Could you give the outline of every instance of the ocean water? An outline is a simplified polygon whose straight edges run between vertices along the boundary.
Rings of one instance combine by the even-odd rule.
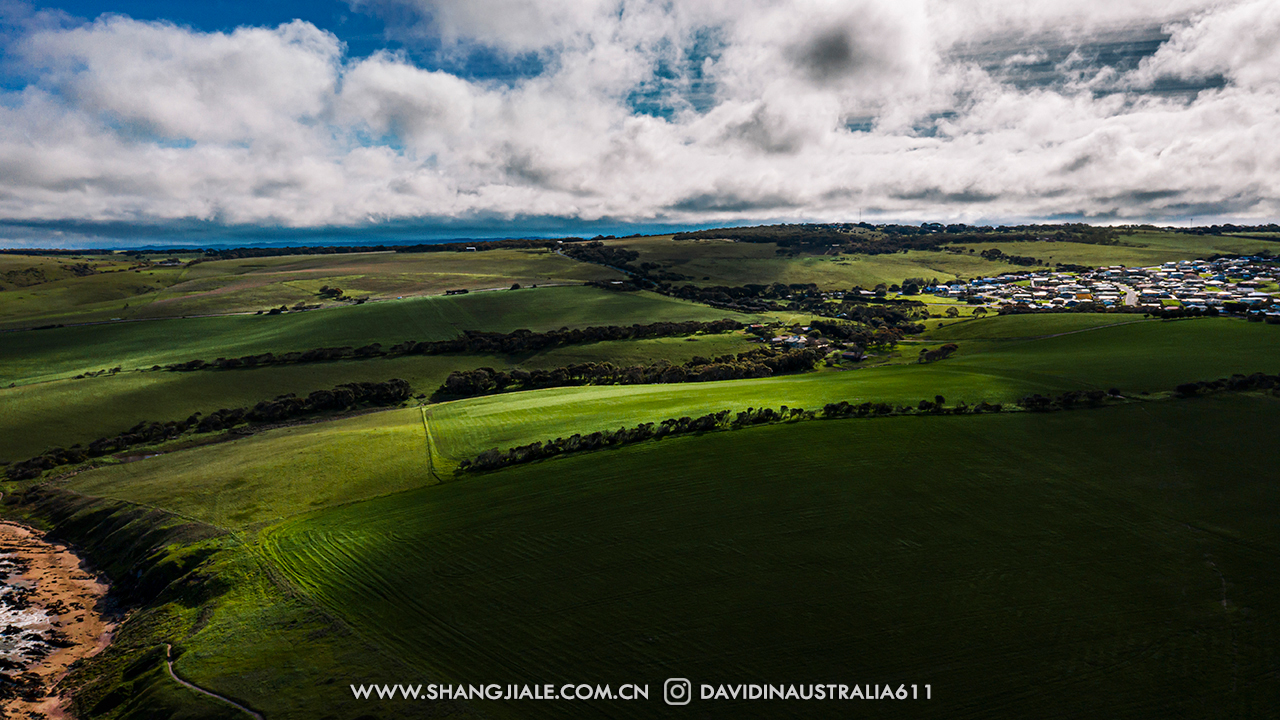
[[[45,635],[52,617],[39,607],[27,606],[26,598],[32,586],[31,582],[18,577],[22,570],[11,553],[0,553],[0,662],[0,671],[11,669],[15,665],[26,666],[40,657],[45,646],[43,639],[37,640],[28,637],[33,633]]]

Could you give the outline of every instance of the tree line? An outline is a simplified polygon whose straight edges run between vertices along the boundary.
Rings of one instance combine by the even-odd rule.
[[[608,362],[574,364],[550,369],[498,371],[488,367],[451,373],[436,392],[436,398],[462,398],[511,391],[567,386],[655,384],[716,381],[766,377],[812,370],[826,352],[815,348],[781,351],[771,348],[759,348],[747,352],[710,359],[699,356],[679,365],[663,360],[648,365],[618,366]]]
[[[27,460],[10,464],[5,471],[9,480],[22,480],[35,478],[45,471],[59,466],[79,463],[139,446],[175,439],[187,432],[206,433],[229,429],[248,423],[272,423],[325,412],[347,410],[361,406],[382,407],[398,405],[410,397],[413,388],[401,378],[379,383],[358,382],[342,384],[329,390],[316,390],[303,398],[290,393],[247,407],[217,410],[206,416],[196,413],[181,421],[155,422],[144,421],[121,433],[92,441],[87,446],[75,445],[70,448],[54,448]]]
[[[348,359],[361,359],[407,355],[430,355],[460,353],[505,354],[531,353],[558,346],[620,340],[644,339],[690,335],[695,333],[718,334],[739,330],[744,326],[736,320],[724,319],[713,321],[665,321],[646,325],[616,326],[593,326],[585,328],[566,328],[538,333],[525,329],[504,333],[465,331],[456,338],[440,341],[408,341],[384,348],[379,342],[353,349],[349,346],[321,348],[277,354],[271,352],[234,358],[218,358],[212,361],[194,360],[166,365],[162,369],[181,372],[209,369],[233,369],[285,364],[295,364]]]
[[[494,240],[463,240],[441,243],[425,243],[410,245],[332,246],[258,247],[226,248],[199,250],[174,250],[169,252],[203,252],[206,258],[221,260],[281,256],[343,254],[375,252],[414,253],[480,251],[504,249],[551,249],[563,244],[585,242],[581,237],[566,237],[557,239],[541,239],[533,238]]]
[[[924,223],[919,226],[890,224],[850,223],[812,224],[806,223],[712,229],[678,233],[673,236],[673,240],[729,239],[741,242],[778,244],[780,253],[803,252],[828,253],[834,245],[839,252],[873,255],[919,250],[937,250],[948,244],[1001,241],[1008,242],[1050,240],[1110,245],[1118,243],[1118,232],[1111,228],[1090,226],[1082,223],[1071,224],[998,226],[994,227],[959,224]]]
[[[972,405],[961,402],[949,407],[944,396],[937,395],[931,400],[926,398],[915,405],[894,405],[883,402],[853,404],[846,401],[826,404],[821,411],[808,411],[801,408],[751,408],[735,414],[727,409],[697,417],[670,418],[659,423],[643,423],[636,426],[556,438],[502,450],[493,448],[461,462],[458,469],[470,472],[487,471],[576,452],[582,452],[676,435],[738,429],[755,425],[802,420],[881,417],[908,415],[967,415],[1003,412],[1004,405],[985,401]],[[1077,390],[1050,397],[1034,394],[1019,399],[1016,404],[1025,411],[1038,412],[1059,411],[1098,406],[1125,400],[1120,390],[1113,388],[1109,390]],[[1238,374],[1230,378],[1179,385],[1173,394],[1174,398],[1187,398],[1212,392],[1269,390],[1280,396],[1280,375],[1268,375],[1260,372],[1247,376]]]

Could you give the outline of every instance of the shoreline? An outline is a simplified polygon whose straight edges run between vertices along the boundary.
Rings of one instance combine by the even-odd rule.
[[[109,587],[66,545],[46,541],[42,532],[16,522],[0,520],[0,573],[7,569],[1,611],[12,617],[0,629],[0,638],[15,646],[0,652],[0,674],[6,681],[0,688],[0,717],[27,717],[30,712],[52,719],[67,718],[66,699],[56,688],[75,661],[95,655],[109,645],[118,622],[102,606]]]

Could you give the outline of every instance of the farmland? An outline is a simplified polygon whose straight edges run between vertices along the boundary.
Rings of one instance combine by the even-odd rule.
[[[349,382],[382,382],[394,377],[406,380],[421,394],[430,395],[452,371],[481,367],[539,369],[575,363],[608,361],[617,364],[635,364],[662,359],[683,363],[695,355],[713,355],[740,352],[753,346],[739,333],[730,335],[697,337],[695,343],[683,338],[606,342],[552,348],[538,353],[510,356],[474,354],[462,355],[399,357],[275,366],[241,370],[180,373],[157,371],[124,372],[80,379],[63,379],[0,389],[0,399],[10,411],[0,418],[0,459],[20,459],[55,446],[68,446],[125,430],[138,422],[179,420],[195,412],[207,414],[220,408],[250,405],[288,393],[300,394]]]
[[[1270,240],[1137,230],[1109,244],[1034,241],[862,255],[728,240],[604,239],[597,249],[624,248],[697,286],[790,283],[747,314],[708,294],[618,290],[616,270],[542,250],[277,256],[160,264],[162,256],[0,256],[0,327],[60,326],[0,333],[0,470],[4,512],[74,543],[112,580],[117,603],[132,610],[110,647],[67,677],[80,716],[117,720],[247,717],[173,682],[163,662],[167,643],[178,675],[274,719],[671,717],[661,698],[665,678],[688,677],[695,683],[928,685],[931,700],[866,703],[693,701],[689,717],[1261,717],[1280,702],[1278,691],[1280,492],[1273,479],[1280,393],[1265,385],[1193,397],[1178,384],[1277,370],[1280,326],[1240,312],[1172,320],[1137,311],[1011,314],[958,299],[869,290],[913,278],[979,277],[1017,267],[978,256],[988,246],[1065,263],[1129,265],[1274,246]],[[384,403],[308,407],[305,413],[199,428],[41,467],[16,462],[123,432],[140,421],[168,421],[354,383],[394,379],[413,387]],[[711,413],[783,406],[819,412],[816,418],[642,440],[481,472],[459,468],[485,451]],[[453,340],[466,332],[549,331],[726,318],[767,327],[649,336],[565,332],[544,344],[471,345],[166,371],[156,365],[333,347]],[[650,688],[647,702],[355,701],[348,685],[370,683],[639,683]],[[719,364],[772,342],[774,355],[814,353],[814,365],[715,380],[629,384],[635,377],[563,369],[571,365]],[[1026,395],[1114,390],[1072,410],[1038,413]],[[481,369],[519,383],[441,387],[451,373]],[[886,417],[825,417],[824,404],[882,403]],[[528,371],[560,369],[559,379],[528,391]],[[322,285],[341,286],[347,301],[319,297]],[[255,313],[301,302],[315,309]],[[806,296],[808,282],[839,293]],[[958,412],[983,400],[1003,407]]]
[[[884,717],[987,717],[994,706],[1011,715],[1045,717],[1253,714],[1276,700],[1272,647],[1277,640],[1274,553],[1280,538],[1264,428],[1280,419],[1275,399],[1235,398],[1029,417],[923,418],[808,423],[673,440],[529,466],[299,518],[267,531],[263,549],[303,591],[420,673],[448,679],[542,676],[597,682],[691,676],[697,682],[839,682],[932,684],[935,702],[874,708]],[[702,703],[699,716],[774,717],[785,704]],[[595,710],[493,703],[482,706],[497,716],[546,717],[593,714]],[[614,716],[652,717],[653,705],[609,704]],[[847,717],[847,707],[806,708],[806,715]],[[1096,451],[1082,455],[1059,441],[1066,435]],[[1198,451],[1213,446],[1217,460]]]
[[[84,277],[63,277],[67,272],[46,273],[50,281],[17,287],[0,294],[0,328],[126,319],[177,317],[259,311],[283,305],[317,304],[319,290],[326,285],[342,288],[351,299],[385,299],[405,296],[438,295],[449,289],[475,290],[537,285],[578,284],[588,280],[619,278],[619,273],[605,268],[576,263],[544,250],[499,250],[482,253],[449,252],[429,253],[356,253],[339,255],[289,256],[207,261],[188,266],[139,266],[135,263],[88,261],[98,273]],[[40,261],[30,262],[26,256],[5,257],[6,268],[43,267]]]
[[[1188,322],[1140,323],[1040,339],[985,344],[982,351],[969,355],[963,349],[952,359],[933,365],[901,365],[844,372],[825,372],[788,378],[673,386],[563,388],[445,403],[430,409],[429,419],[439,431],[440,449],[447,462],[457,462],[494,446],[513,446],[588,430],[601,430],[723,410],[786,406],[813,409],[834,401],[914,403],[939,394],[954,402],[1009,402],[1028,393],[1055,393],[1070,389],[1118,387],[1128,394],[1166,389],[1190,379],[1254,372],[1271,364],[1276,340],[1271,328],[1226,319]],[[1004,323],[1006,318],[974,321]],[[1205,346],[1215,347],[1213,354],[1201,351]]]
[[[648,293],[618,293],[584,287],[562,287],[445,297],[418,298],[272,316],[197,318],[70,327],[0,335],[0,384],[37,381],[115,367],[133,369],[194,359],[210,359],[260,353],[298,351],[317,347],[442,340],[457,336],[463,329],[505,333],[520,328],[543,331],[565,326],[626,325],[664,321],[713,320],[736,314]]]
[[[779,255],[780,249],[774,243],[748,243],[714,239],[674,241],[668,236],[607,240],[606,245],[638,252],[637,263],[654,262],[689,278],[686,282],[696,285],[740,285],[750,283],[815,283],[824,290],[902,283],[907,277],[944,280],[993,276],[1027,268],[980,257],[979,252],[995,247],[1007,255],[1040,258],[1047,265],[1149,265],[1222,253],[1245,253],[1279,249],[1274,241],[1252,238],[1190,235],[1156,231],[1136,231],[1118,236],[1114,246],[1061,241],[1002,242],[997,238],[979,243],[962,243],[946,246],[950,251],[911,251],[878,255]]]

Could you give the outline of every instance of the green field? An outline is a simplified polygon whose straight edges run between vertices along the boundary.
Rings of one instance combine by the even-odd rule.
[[[614,386],[541,390],[512,396],[491,396],[441,404],[430,409],[432,428],[439,428],[439,447],[445,467],[493,447],[504,448],[572,434],[719,411],[782,406],[820,409],[825,403],[879,401],[914,405],[939,393],[952,402],[1009,402],[1031,393],[1054,394],[1069,390],[1118,388],[1127,393],[1168,390],[1181,382],[1222,377],[1235,373],[1274,372],[1277,337],[1274,327],[1224,319],[1142,323],[1123,325],[1041,339],[981,344],[976,352],[967,351],[964,342],[953,358],[928,365],[905,365],[764,379],[676,385]]]
[[[1226,236],[1205,236],[1155,231],[1137,231],[1117,237],[1117,245],[1102,245],[1066,242],[986,242],[965,244],[955,246],[978,251],[995,248],[1006,254],[1034,257],[1047,261],[1051,264],[1074,264],[1090,266],[1119,265],[1130,266],[1147,266],[1220,254],[1248,254],[1266,250],[1275,252],[1280,249],[1274,241]]]
[[[415,298],[324,310],[268,316],[194,318],[106,324],[0,334],[0,385],[46,380],[120,366],[127,370],[195,359],[209,360],[270,352],[278,353],[330,346],[361,346],[376,342],[389,346],[406,340],[429,341],[454,338],[464,330],[507,332],[521,328],[542,332],[563,327],[646,324],[663,321],[712,320],[735,317],[747,322],[751,317],[646,292],[623,293],[578,286],[471,294],[462,296]]]
[[[850,716],[920,717],[1082,717],[1257,717],[1280,701],[1275,553],[1280,550],[1279,489],[1271,480],[1270,428],[1280,421],[1280,403],[1273,398],[1233,397],[1043,415],[822,421],[663,441],[526,466],[298,518],[266,532],[263,550],[297,588],[422,676],[461,682],[506,682],[505,677],[599,683],[644,682],[659,688],[667,676],[709,682],[929,683],[934,701],[871,704],[703,702],[695,706],[698,717]],[[583,705],[485,702],[477,706],[496,717],[666,716],[657,698],[648,702]]]
[[[940,252],[912,251],[898,254],[779,257],[774,243],[742,243],[718,240],[672,241],[668,235],[642,238],[607,241],[607,245],[635,251],[641,255],[635,263],[654,262],[691,278],[673,284],[714,285],[732,285],[782,283],[815,283],[823,290],[843,290],[854,286],[873,287],[880,283],[899,284],[908,277],[947,280],[1019,271],[1017,266],[985,260],[981,257]]]
[[[650,363],[662,359],[681,364],[698,355],[711,357],[760,347],[740,333],[696,337],[695,341],[679,338],[605,342],[557,347],[540,352],[513,356],[469,355],[411,356],[274,366],[226,371],[169,372],[165,371],[130,372],[80,379],[62,379],[0,389],[0,401],[7,411],[0,417],[0,460],[22,460],[54,447],[65,447],[121,432],[141,421],[180,420],[195,412],[208,413],[221,408],[247,406],[288,393],[303,394],[349,382],[382,382],[392,378],[403,378],[419,393],[430,396],[451,372],[481,367],[547,369],[575,363],[606,361],[621,365]]]
[[[941,341],[1029,339],[1090,330],[1098,328],[1149,321],[1140,315],[1127,314],[1085,313],[1055,313],[995,316],[962,321],[948,321],[944,327],[931,330],[925,335],[928,339]]]
[[[967,355],[964,349],[951,359],[928,365],[901,365],[844,372],[833,371],[755,380],[667,385],[573,387],[488,396],[428,406],[429,446],[418,408],[386,411],[360,418],[263,433],[251,441],[241,440],[79,474],[65,485],[78,492],[156,506],[176,487],[201,488],[169,502],[185,515],[219,526],[239,527],[296,513],[307,506],[291,494],[285,499],[279,488],[300,488],[300,493],[335,503],[368,495],[365,490],[346,497],[340,487],[377,488],[385,468],[396,467],[386,491],[435,482],[424,470],[428,445],[436,477],[449,480],[458,462],[493,447],[504,448],[540,440],[718,411],[787,405],[815,410],[830,402],[885,402],[911,405],[940,393],[950,402],[1009,402],[1029,393],[1057,394],[1066,390],[1119,387],[1127,394],[1167,390],[1182,382],[1272,369],[1275,327],[1227,320],[1140,323],[1042,339],[981,343],[982,351]],[[382,431],[399,440],[377,451],[377,463],[360,461],[365,436]],[[324,472],[314,469],[311,457],[340,458],[354,456]],[[230,477],[236,480],[234,492],[216,493],[213,488]],[[331,493],[318,493],[315,482],[332,484]],[[1215,346],[1214,354],[1199,353],[1196,347]],[[300,477],[288,468],[308,467]],[[208,497],[217,497],[219,505],[209,506]],[[223,468],[211,477],[207,468]]]
[[[618,278],[620,273],[603,267],[575,262],[545,250],[497,250],[482,252],[397,253],[393,252],[287,256],[207,261],[191,266],[126,269],[131,265],[114,260],[101,264],[103,274],[75,277],[65,272],[48,273],[50,281],[0,292],[0,328],[25,327],[45,324],[162,317],[177,317],[263,310],[282,305],[334,303],[320,299],[317,293],[325,285],[341,287],[348,297],[378,299],[441,294],[450,288],[475,290],[537,285],[578,284],[589,280]],[[5,268],[39,267],[53,260],[26,256],[9,256]]]
[[[114,465],[78,475],[70,486],[80,493],[154,506],[222,528],[241,528],[323,507],[396,492],[435,482],[429,474],[428,457],[420,409],[372,414],[343,421],[286,428],[230,443],[200,447],[126,464]]]
[[[1059,263],[1093,266],[1112,265],[1141,266],[1224,253],[1246,253],[1280,249],[1274,241],[1224,236],[1203,236],[1151,231],[1139,231],[1119,236],[1117,246],[1066,242],[986,242],[949,245],[966,253],[919,251],[878,255],[856,255],[779,257],[774,243],[746,243],[727,240],[697,240],[673,241],[670,235],[610,240],[605,244],[638,252],[640,256],[636,263],[653,262],[692,278],[674,284],[715,285],[741,285],[753,283],[815,283],[823,290],[846,289],[853,286],[872,287],[880,283],[895,284],[911,277],[948,281],[959,277],[970,278],[1028,271],[1027,267],[986,260],[977,253],[993,247],[1007,254],[1039,258],[1051,265]]]
[[[1177,384],[1279,369],[1280,327],[1236,318],[1152,319],[1133,314],[1045,314],[942,318],[954,302],[930,297],[925,331],[858,362],[822,363],[811,373],[724,382],[562,387],[435,402],[429,397],[453,370],[549,369],[575,363],[677,363],[758,349],[745,332],[567,345],[524,354],[402,356],[177,373],[149,368],[188,360],[453,338],[465,330],[501,332],[726,318],[808,325],[805,313],[737,314],[648,292],[610,292],[581,284],[618,273],[542,250],[287,256],[157,267],[120,255],[90,259],[0,255],[0,329],[66,322],[67,327],[0,332],[0,465],[123,432],[139,421],[166,421],[358,381],[408,380],[415,396],[401,405],[222,433],[196,433],[0,486],[3,516],[50,528],[112,579],[115,602],[131,611],[104,653],[75,666],[66,681],[81,717],[110,720],[246,718],[175,683],[165,671],[163,646],[171,644],[178,674],[278,720],[609,717],[1268,718],[1280,704],[1280,486],[1275,481],[1280,390],[1171,398]],[[1024,270],[963,252],[915,252],[873,256],[783,256],[771,245],[656,237],[607,240],[698,284],[815,283],[828,290]],[[784,406],[817,411],[835,401],[913,406],[940,394],[948,405],[1003,402],[1003,413],[810,420],[653,440],[475,474],[456,469],[485,450],[706,413]],[[647,684],[651,697],[636,702],[354,701],[349,683]],[[1137,231],[1112,246],[1038,242],[972,245],[1069,263],[1135,265],[1276,247],[1264,239]],[[701,683],[929,686],[929,701],[700,701]],[[1026,413],[1011,405],[1027,394],[1117,388],[1124,399],[1097,409]],[[662,703],[663,681],[674,676],[694,681],[694,703],[683,710]],[[327,307],[272,316],[246,313],[301,301]],[[338,285],[363,305],[318,300],[321,285]],[[955,342],[951,357],[922,365],[918,352]],[[499,290],[444,297],[443,289]]]

